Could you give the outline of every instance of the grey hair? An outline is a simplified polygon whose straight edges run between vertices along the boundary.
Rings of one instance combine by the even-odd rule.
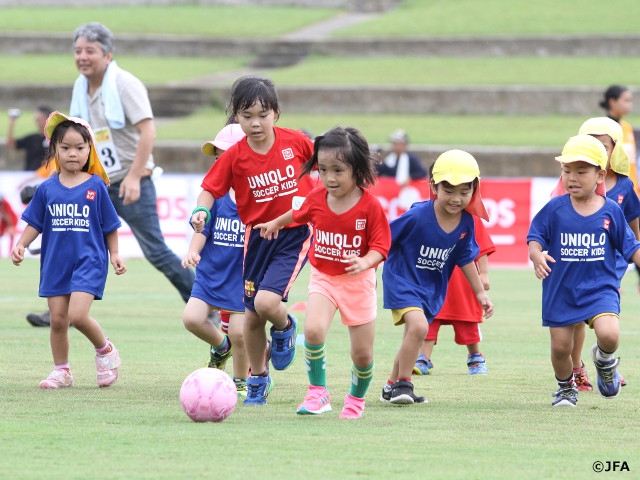
[[[107,27],[100,23],[96,22],[92,22],[81,26],[76,29],[74,33],[73,42],[74,46],[79,37],[84,37],[89,42],[98,42],[104,54],[113,53],[114,51],[114,38],[112,32]]]

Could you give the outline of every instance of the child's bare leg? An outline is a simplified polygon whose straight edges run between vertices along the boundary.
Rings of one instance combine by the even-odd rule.
[[[479,343],[473,343],[475,344],[471,344],[467,345],[468,353],[470,355],[477,354],[475,353],[480,353]]]
[[[223,333],[214,325],[207,318],[212,309],[207,303],[200,299],[192,297],[188,300],[183,312],[183,323],[186,329],[200,339],[214,347],[220,345],[224,340]]]
[[[95,348],[103,348],[107,342],[106,338],[101,327],[98,322],[89,316],[89,311],[94,299],[94,295],[84,292],[72,292],[69,303],[69,313],[68,320],[75,328],[88,338]]]
[[[402,344],[395,358],[392,373],[390,380],[396,380],[399,378],[410,378],[422,343],[428,331],[428,322],[423,312],[418,310],[411,310],[404,315],[405,324]]]
[[[267,339],[265,330],[266,320],[262,318],[254,311],[247,309],[245,310],[244,333],[244,340],[250,367],[253,375],[259,375],[263,373],[265,368],[264,359],[265,348]]]
[[[259,290],[254,300],[254,305],[256,312],[259,316],[272,324],[276,330],[284,330],[288,324],[287,310],[285,305],[282,301],[282,296],[276,293],[265,290]]]
[[[68,363],[69,351],[69,341],[68,337],[69,321],[68,315],[70,295],[63,295],[65,296],[48,297],[48,305],[50,312],[50,341],[53,359],[55,365],[62,365]]]
[[[420,350],[420,353],[423,354],[426,358],[431,359],[432,354],[434,346],[435,346],[435,340],[424,340],[424,341]]]
[[[598,318],[594,321],[593,325],[597,340],[598,347],[604,352],[612,354],[618,349],[619,343],[619,319],[615,316],[603,316]]]
[[[555,375],[557,380],[564,381],[573,377],[573,366],[571,357],[571,353],[573,346],[573,337],[574,325],[560,327],[553,327],[549,328],[551,340],[551,360]]]
[[[228,333],[233,349],[233,369],[234,377],[240,379],[245,379],[249,368],[249,362],[244,339],[244,325],[245,317],[244,313],[231,313],[229,321]],[[263,357],[264,355],[264,346],[263,348]]]
[[[582,358],[581,360],[582,351],[586,335],[586,325],[583,321],[579,323],[574,325],[573,343],[573,347],[571,355],[572,359],[572,364],[574,369],[578,369],[582,367]]]

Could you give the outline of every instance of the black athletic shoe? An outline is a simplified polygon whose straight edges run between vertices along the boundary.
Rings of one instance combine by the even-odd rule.
[[[46,311],[41,315],[30,313],[26,316],[27,321],[34,327],[50,327],[50,312]]]
[[[413,391],[414,387],[410,381],[404,380],[400,380],[393,385],[389,402],[398,405],[406,405],[416,403],[426,403],[425,397],[415,395]]]

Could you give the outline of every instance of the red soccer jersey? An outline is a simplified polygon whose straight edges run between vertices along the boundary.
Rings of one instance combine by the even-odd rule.
[[[327,192],[323,185],[309,193],[299,209],[293,211],[294,221],[302,223],[309,222],[313,225],[314,233],[313,243],[309,251],[309,260],[312,265],[322,272],[329,275],[339,275],[347,273],[345,269],[349,264],[344,260],[343,255],[355,254],[360,257],[365,256],[372,249],[382,254],[386,260],[391,242],[391,235],[388,221],[378,199],[366,190],[356,205],[345,213],[337,214],[331,211],[327,203]]]
[[[272,220],[292,209],[292,197],[297,196],[305,196],[313,187],[315,183],[308,175],[299,180],[300,168],[313,154],[313,144],[306,135],[298,131],[274,126],[275,141],[269,152],[263,155],[252,150],[247,141],[246,137],[225,151],[207,172],[202,183],[202,188],[208,191],[217,199],[225,195],[231,187],[235,190],[238,213],[243,223],[248,226]]]
[[[471,322],[478,323],[482,322],[483,316],[483,310],[479,303],[464,274],[460,268],[456,266],[449,281],[445,301],[440,311],[435,318],[439,320],[450,320]],[[494,253],[496,249],[486,229],[482,220],[478,217],[474,215],[475,238],[480,250],[478,257]]]

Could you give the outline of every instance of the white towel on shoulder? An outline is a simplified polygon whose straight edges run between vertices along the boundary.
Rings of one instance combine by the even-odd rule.
[[[106,118],[110,128],[117,129],[122,129],[125,125],[125,116],[124,111],[118,91],[116,79],[119,69],[115,61],[112,60],[107,67],[103,80],[101,88],[101,94],[104,105]],[[88,86],[87,78],[81,74],[76,80],[73,87],[70,109],[70,115],[79,117],[89,122],[90,121],[88,100],[87,96]]]

